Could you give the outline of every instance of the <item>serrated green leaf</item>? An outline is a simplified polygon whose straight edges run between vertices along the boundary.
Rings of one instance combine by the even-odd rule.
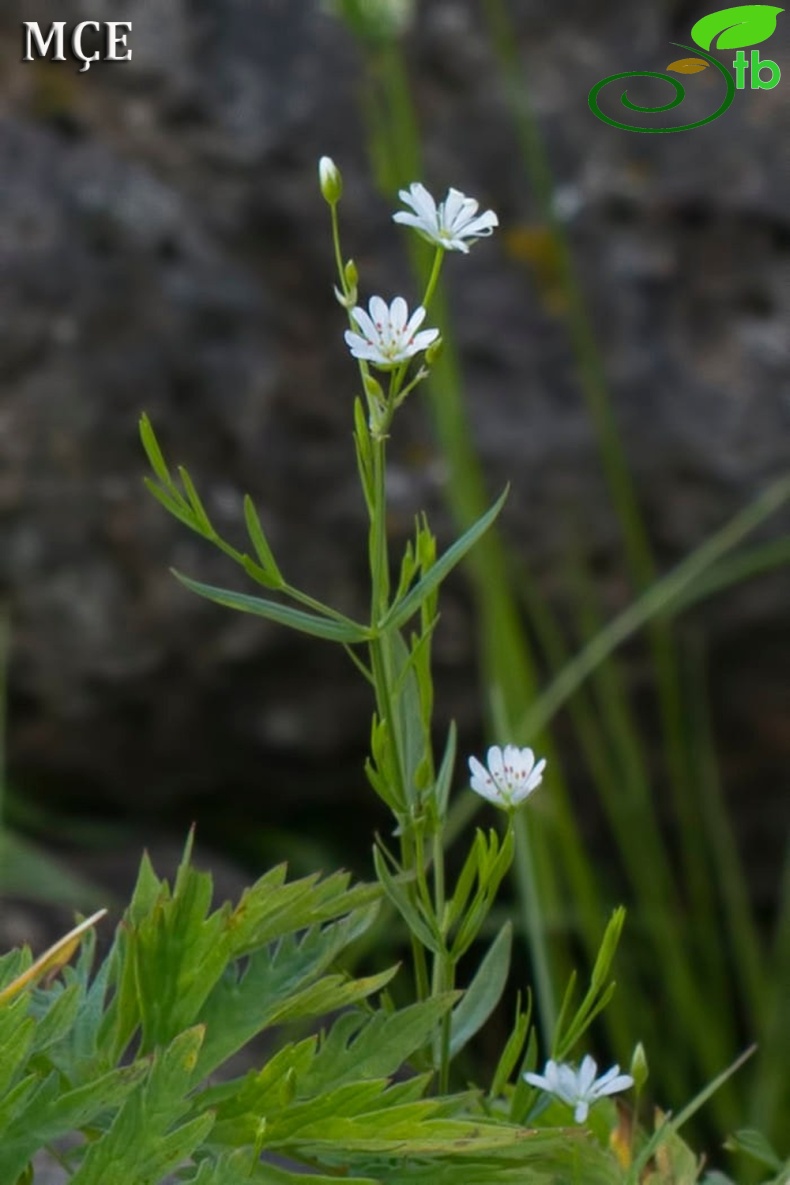
[[[298,938],[292,933],[286,935],[277,943],[251,954],[243,974],[232,966],[214,987],[199,1016],[208,1029],[199,1064],[199,1076],[204,1076],[264,1029],[273,1025],[338,1009],[364,998],[385,986],[395,974],[395,968],[369,978],[350,980],[340,974],[328,973],[328,969],[340,953],[370,921],[372,910],[360,910],[341,920],[322,927],[312,927]]]
[[[762,4],[752,4],[732,7],[709,14],[696,22],[691,31],[691,37],[702,49],[710,50],[716,37],[715,49],[735,49],[759,44],[770,38],[775,30],[778,16],[784,9]]]
[[[372,635],[369,629],[355,624],[349,625],[285,606],[275,602],[206,585],[171,569],[175,577],[189,590],[220,605],[259,616],[312,636],[332,641],[350,644],[368,641]]]
[[[508,920],[500,930],[480,964],[469,986],[452,1014],[451,1023],[450,1054],[454,1057],[481,1028],[489,1018],[499,1002],[505,987],[509,970],[512,944],[512,925]]]
[[[509,490],[508,486],[488,511],[461,536],[436,562],[403,600],[394,602],[390,609],[379,624],[380,632],[397,629],[404,625],[430,595],[457,565],[494,522],[505,502]]]
[[[199,1025],[181,1034],[165,1049],[157,1051],[151,1063],[147,1076],[124,1102],[107,1132],[88,1147],[80,1167],[71,1179],[74,1185],[104,1185],[108,1182],[123,1180],[158,1181],[187,1156],[204,1140],[214,1123],[214,1116],[207,1114],[181,1122],[192,1107],[188,1095],[204,1033]]]
[[[452,1006],[455,994],[448,993],[409,1006],[390,1015],[380,1012],[368,1017],[351,1013],[337,1019],[327,1036],[322,1039],[309,1071],[299,1077],[298,1092],[300,1097],[308,1097],[352,1080],[385,1078],[394,1074],[412,1054],[426,1043],[441,1019]]]
[[[118,1069],[74,1090],[65,1089],[59,1075],[54,1073],[43,1080],[33,1080],[34,1089],[25,1091],[24,1106],[6,1126],[0,1144],[0,1181],[15,1181],[37,1151],[74,1130],[90,1123],[97,1116],[116,1106],[130,1094],[146,1071],[146,1065],[140,1063]]]

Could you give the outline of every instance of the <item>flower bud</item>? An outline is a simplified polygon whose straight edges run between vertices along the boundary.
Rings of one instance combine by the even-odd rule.
[[[344,276],[345,282],[349,290],[355,290],[358,284],[358,270],[353,260],[349,259],[346,263],[344,269]]]
[[[319,181],[322,194],[327,203],[331,206],[335,206],[342,196],[342,176],[334,162],[329,156],[321,156],[319,163]]]
[[[427,348],[425,355],[425,361],[428,366],[432,366],[442,355],[444,348],[443,338],[439,337]]]
[[[640,1093],[649,1075],[649,1069],[645,1049],[641,1042],[638,1042],[634,1050],[631,1061],[630,1069],[630,1073],[634,1080],[636,1090]]]

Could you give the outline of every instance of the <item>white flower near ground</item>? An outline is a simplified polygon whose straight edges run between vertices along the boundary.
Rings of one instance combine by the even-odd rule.
[[[486,767],[474,755],[468,759],[471,776],[471,789],[499,807],[511,808],[520,804],[540,785],[547,760],[542,759],[536,763],[533,749],[508,745],[503,749],[498,746],[489,747]]]
[[[577,1123],[585,1123],[590,1106],[601,1098],[630,1088],[634,1083],[633,1076],[620,1073],[620,1067],[616,1064],[598,1078],[596,1061],[586,1054],[578,1070],[567,1064],[548,1060],[543,1075],[529,1072],[524,1074],[526,1081],[554,1096],[574,1108],[574,1118]]]
[[[369,302],[369,312],[360,307],[354,307],[351,316],[359,332],[345,331],[345,339],[353,356],[361,360],[365,360],[382,369],[392,369],[430,346],[439,337],[439,330],[434,328],[417,332],[426,315],[425,307],[419,306],[409,318],[408,307],[403,297],[397,296],[389,306],[380,296],[372,296]]]
[[[394,221],[414,228],[426,240],[447,250],[456,250],[468,253],[470,243],[481,237],[489,236],[498,225],[497,215],[491,210],[478,214],[479,203],[451,187],[444,201],[438,204],[422,184],[416,182],[411,184],[408,190],[401,190],[399,196],[404,203],[411,207],[411,211],[398,211],[393,216]]]

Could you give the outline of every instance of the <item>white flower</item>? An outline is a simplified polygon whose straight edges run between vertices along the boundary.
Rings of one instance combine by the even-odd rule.
[[[546,763],[545,758],[536,763],[532,749],[507,745],[504,750],[497,746],[490,747],[487,754],[487,768],[475,757],[469,757],[469,767],[472,775],[471,786],[474,791],[496,805],[507,808],[517,806],[529,796],[541,782]]]
[[[478,216],[478,202],[451,187],[444,201],[437,205],[433,197],[420,182],[411,183],[409,190],[401,190],[399,194],[402,201],[414,212],[400,211],[393,215],[394,221],[414,227],[423,238],[447,250],[459,250],[468,254],[469,248],[467,241],[490,235],[498,224],[498,217],[491,209]]]
[[[369,302],[369,313],[359,306],[352,310],[352,318],[360,332],[345,331],[345,339],[354,357],[370,362],[382,369],[392,369],[432,344],[439,336],[439,329],[430,329],[417,332],[426,315],[425,307],[419,306],[409,318],[406,301],[400,296],[395,298],[389,307],[380,296],[372,296]]]
[[[571,1065],[548,1060],[543,1075],[527,1072],[524,1076],[527,1082],[553,1095],[574,1108],[574,1118],[577,1123],[585,1123],[591,1105],[601,1098],[630,1088],[634,1083],[633,1076],[620,1073],[619,1065],[615,1065],[598,1078],[596,1061],[589,1055],[585,1055],[578,1072]]]

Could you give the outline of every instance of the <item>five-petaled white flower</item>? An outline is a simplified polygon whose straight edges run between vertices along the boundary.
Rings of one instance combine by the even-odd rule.
[[[574,1108],[574,1118],[577,1123],[585,1123],[591,1105],[601,1098],[627,1089],[634,1084],[633,1076],[620,1073],[620,1066],[616,1064],[598,1078],[596,1061],[586,1054],[579,1069],[575,1071],[571,1065],[548,1060],[543,1075],[527,1072],[524,1076],[527,1082],[553,1095]]]
[[[360,332],[345,331],[345,339],[354,357],[371,362],[379,368],[390,370],[431,345],[439,337],[439,330],[434,328],[417,332],[426,315],[425,307],[420,306],[409,317],[407,303],[400,295],[394,299],[389,307],[380,296],[372,296],[369,302],[369,313],[359,306],[352,310],[352,318]]]
[[[468,254],[469,246],[467,241],[490,235],[498,224],[497,216],[492,209],[478,215],[478,202],[451,187],[444,201],[438,204],[422,184],[416,182],[411,184],[408,190],[400,190],[400,199],[414,212],[399,211],[393,215],[394,221],[413,227],[426,240],[447,250],[458,250]]]
[[[508,745],[503,749],[497,746],[490,747],[487,754],[487,768],[475,756],[469,757],[469,767],[472,775],[471,786],[473,790],[497,806],[511,808],[520,804],[540,785],[546,764],[545,758],[536,763],[532,749]]]

